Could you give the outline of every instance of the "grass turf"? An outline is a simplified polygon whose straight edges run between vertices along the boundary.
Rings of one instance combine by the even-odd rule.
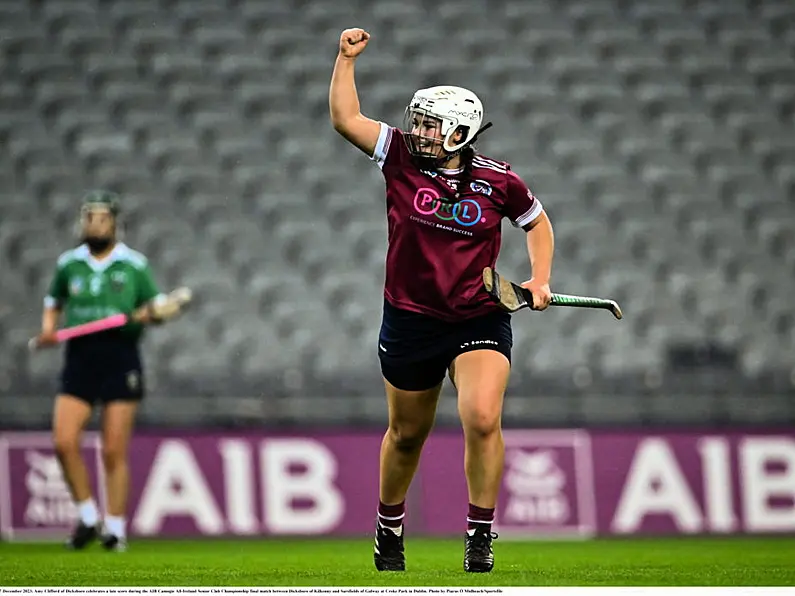
[[[577,542],[495,542],[495,571],[489,575],[465,574],[462,569],[462,540],[406,539],[407,573],[376,573],[372,561],[372,542],[370,538],[357,540],[291,540],[285,539],[222,541],[134,540],[126,553],[105,553],[96,543],[82,552],[66,552],[60,544],[0,543],[0,585],[9,586],[469,586],[562,586],[615,585],[720,586],[738,585],[795,586],[795,538],[738,538],[624,539]]]

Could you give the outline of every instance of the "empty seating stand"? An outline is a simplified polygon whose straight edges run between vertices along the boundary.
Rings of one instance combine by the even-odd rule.
[[[212,399],[254,395],[291,397],[381,394],[375,353],[386,247],[382,179],[376,166],[332,131],[327,114],[327,92],[339,31],[360,22],[374,37],[356,69],[364,113],[399,126],[404,107],[416,87],[447,82],[478,92],[495,127],[480,140],[480,151],[511,162],[545,204],[556,228],[555,290],[620,298],[627,318],[618,324],[601,313],[560,310],[515,316],[514,393],[544,394],[536,416],[531,403],[508,410],[513,419],[543,423],[688,422],[741,413],[742,395],[717,409],[709,385],[698,385],[699,400],[665,394],[672,377],[666,348],[682,342],[724,345],[737,352],[737,366],[724,374],[753,380],[764,394],[766,373],[784,379],[795,370],[792,297],[795,293],[795,10],[793,2],[724,0],[667,3],[654,0],[440,2],[429,8],[419,1],[318,3],[250,0],[46,0],[0,3],[0,245],[4,289],[0,298],[0,366],[18,365],[9,392],[51,391],[57,358],[29,358],[23,340],[38,327],[40,301],[58,254],[67,248],[81,192],[102,185],[123,192],[129,243],[147,254],[164,289],[190,282],[198,292],[196,308],[171,328],[152,331],[146,345],[154,413],[168,410],[167,399],[180,392]],[[506,225],[500,267],[508,276],[525,279],[530,272],[522,233]],[[760,423],[794,417],[792,401],[778,398],[755,410]],[[198,423],[199,413],[183,419],[178,405],[164,419]],[[337,409],[334,418],[372,411],[354,405]],[[644,404],[636,394],[653,389],[659,397]],[[284,416],[301,419],[301,411],[291,406]]]

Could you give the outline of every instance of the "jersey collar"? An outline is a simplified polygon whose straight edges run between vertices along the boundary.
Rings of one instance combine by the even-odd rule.
[[[76,248],[73,255],[78,259],[85,261],[94,272],[102,272],[115,262],[125,259],[129,253],[128,247],[123,242],[118,242],[113,249],[104,259],[100,260],[96,259],[91,253],[87,244],[83,244]]]
[[[440,168],[438,171],[442,174],[446,176],[453,176],[462,173],[464,169],[463,167],[459,167],[459,168],[452,169]]]

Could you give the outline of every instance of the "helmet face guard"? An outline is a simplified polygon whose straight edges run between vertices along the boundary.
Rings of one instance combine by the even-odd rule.
[[[409,151],[414,158],[420,162],[426,164],[430,167],[438,167],[456,154],[445,149],[445,137],[442,132],[443,128],[443,121],[426,109],[418,108],[407,108],[404,117],[404,125],[405,137]]]
[[[81,241],[88,243],[90,247],[100,249],[110,244],[120,236],[119,215],[120,210],[118,196],[114,193],[102,191],[93,191],[84,197],[81,205],[79,217],[76,227],[76,232]],[[107,214],[113,222],[109,234],[98,234],[90,229],[94,215]]]

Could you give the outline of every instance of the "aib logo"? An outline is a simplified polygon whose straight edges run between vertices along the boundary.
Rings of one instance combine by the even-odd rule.
[[[419,188],[414,198],[414,207],[417,212],[423,215],[433,215],[440,220],[448,222],[452,221],[464,227],[469,227],[486,220],[478,203],[471,199],[464,199],[453,205],[443,203],[440,199],[440,194],[434,188]]]

